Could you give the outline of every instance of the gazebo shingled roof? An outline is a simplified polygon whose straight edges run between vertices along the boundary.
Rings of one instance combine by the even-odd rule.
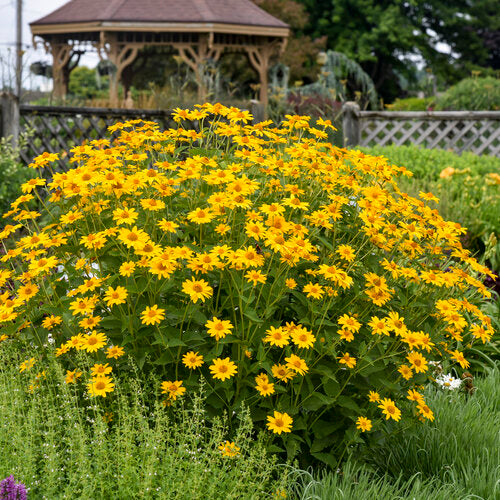
[[[70,72],[76,65],[81,54],[90,48],[97,49],[100,56],[105,54],[117,69],[110,82],[110,99],[113,105],[118,102],[118,84],[123,78],[125,68],[132,63],[140,49],[150,45],[169,45],[177,49],[181,57],[195,72],[200,100],[204,99],[203,64],[210,59],[217,61],[226,49],[246,52],[260,79],[260,100],[267,105],[268,68],[271,56],[278,49],[283,50],[289,33],[288,25],[261,9],[250,0],[107,0],[71,0],[53,12],[29,24],[33,35],[42,38],[47,51],[51,51],[53,58],[54,95],[61,98],[65,96]]]
[[[188,23],[213,23],[271,27],[288,29],[287,24],[264,11],[249,0],[140,0],[110,0],[103,9],[103,0],[72,0],[50,14],[32,23],[31,26],[36,26],[56,24],[107,22]]]

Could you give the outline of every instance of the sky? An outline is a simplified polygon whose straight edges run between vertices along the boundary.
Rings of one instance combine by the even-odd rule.
[[[44,78],[30,75],[28,69],[30,64],[36,61],[48,61],[51,65],[51,56],[46,54],[42,46],[36,52],[33,48],[33,46],[29,23],[43,17],[68,2],[68,0],[23,0],[23,15],[22,19],[23,29],[22,37],[23,45],[26,51],[24,57],[24,65],[23,86],[26,88],[47,90],[51,88],[51,83]],[[0,77],[8,77],[8,68],[15,58],[16,24],[16,0],[0,0],[0,54],[2,58],[2,73]],[[80,65],[95,66],[98,61],[97,55],[92,54],[90,55],[84,55],[80,61]]]

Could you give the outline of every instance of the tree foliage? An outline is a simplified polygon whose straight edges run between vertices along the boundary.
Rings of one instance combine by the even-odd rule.
[[[311,20],[303,31],[313,37],[328,36],[327,46],[357,60],[374,81],[378,92],[388,99],[396,95],[400,89],[398,74],[411,78],[415,65],[415,56],[421,57],[436,75],[449,82],[458,80],[473,65],[498,64],[498,46],[494,43],[499,37],[500,22],[497,15],[498,3],[493,0],[482,0],[475,2],[464,0],[433,0],[424,2],[400,0],[299,0],[306,8]],[[448,45],[450,49],[446,54],[439,43]]]

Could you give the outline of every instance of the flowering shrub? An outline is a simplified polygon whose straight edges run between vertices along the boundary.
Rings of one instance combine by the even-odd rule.
[[[94,141],[72,149],[71,170],[28,181],[6,217],[14,219],[0,234],[3,239],[23,229],[2,259],[1,284],[11,286],[3,295],[0,313],[3,335],[43,344],[50,338],[55,342],[56,354],[68,369],[66,383],[84,384],[92,397],[106,397],[113,392],[115,372],[127,373],[126,353],[146,370],[155,370],[164,379],[158,391],[165,394],[165,405],[171,405],[199,386],[201,376],[208,381],[208,410],[213,414],[234,409],[245,400],[257,425],[261,423],[282,442],[290,455],[303,446],[319,459],[334,465],[333,455],[360,438],[362,433],[400,425],[400,419],[432,419],[434,415],[417,388],[429,377],[429,361],[453,362],[468,367],[461,350],[464,343],[487,342],[493,334],[490,319],[477,307],[489,293],[478,275],[490,273],[463,249],[458,239],[464,230],[457,224],[443,220],[429,204],[438,201],[431,193],[421,193],[418,200],[399,191],[396,180],[406,169],[389,165],[383,159],[333,147],[325,139],[331,123],[318,118],[315,128],[305,116],[288,116],[279,129],[266,122],[251,126],[249,112],[208,103],[193,110],[175,110],[178,128],[160,131],[155,123],[134,120],[109,127],[116,139]],[[76,350],[94,360],[91,374],[78,369]],[[36,157],[32,167],[49,169],[55,155]],[[28,374],[43,361],[30,357],[20,368]],[[36,197],[44,206],[43,217],[29,205]],[[33,391],[43,380],[43,371],[30,380]]]

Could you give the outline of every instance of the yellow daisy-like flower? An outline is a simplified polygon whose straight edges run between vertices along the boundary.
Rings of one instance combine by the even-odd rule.
[[[345,352],[339,359],[338,357],[339,361],[340,364],[344,364],[349,368],[354,368],[356,365],[356,358],[351,356],[348,352]]]
[[[187,368],[191,369],[195,369],[203,365],[203,356],[198,354],[198,352],[190,351],[185,354],[184,354],[182,359],[183,363]]]
[[[405,380],[409,380],[413,375],[413,371],[412,370],[408,365],[404,364],[398,368],[398,371],[402,376]]]
[[[369,401],[372,402],[376,402],[380,401],[380,397],[379,393],[378,393],[374,391],[370,391],[368,397]]]
[[[213,292],[213,288],[204,280],[197,280],[191,277],[191,280],[184,281],[182,285],[182,289],[185,294],[189,295],[191,300],[195,303],[199,300],[203,302],[208,298],[212,296]]]
[[[105,293],[104,300],[108,306],[118,305],[126,303],[126,299],[128,295],[127,289],[121,286],[114,288],[110,286]]]
[[[245,278],[255,286],[259,283],[265,283],[267,278],[265,274],[264,274],[259,270],[250,270],[245,274]]]
[[[154,325],[158,324],[165,318],[164,314],[165,310],[160,308],[156,305],[151,306],[153,307],[147,307],[141,314],[141,322],[146,325]]]
[[[179,227],[179,225],[171,221],[169,221],[165,219],[161,219],[161,220],[157,222],[158,227],[164,231],[170,233],[175,233],[176,231]]]
[[[289,333],[285,331],[282,327],[276,328],[272,326],[264,333],[268,334],[264,337],[263,342],[269,343],[274,346],[280,347],[284,347],[284,346],[289,344],[289,337],[290,337]]]
[[[131,261],[127,261],[122,263],[119,269],[119,274],[122,276],[126,277],[130,277],[133,273],[136,267],[135,263]]]
[[[255,378],[256,382],[257,385],[255,387],[260,394],[260,395],[265,397],[274,394],[275,391],[273,383],[269,382],[268,376],[265,374],[261,374],[263,375],[260,375]]]
[[[187,214],[187,219],[197,224],[205,224],[209,222],[216,216],[208,209],[199,208]]]
[[[56,326],[62,323],[62,319],[60,316],[50,315],[45,318],[42,322],[42,326],[47,329],[51,330]]]
[[[322,286],[318,284],[310,283],[309,283],[303,287],[303,292],[307,294],[305,295],[309,298],[320,299],[324,294],[324,290]]]
[[[293,421],[292,417],[291,417],[286,413],[282,413],[275,411],[274,412],[273,416],[267,416],[268,421],[266,425],[274,433],[280,434],[283,432],[287,433],[291,432]]]
[[[232,458],[240,454],[240,447],[236,446],[235,442],[231,442],[226,440],[225,442],[220,444],[218,448],[221,452],[223,456]]]
[[[466,360],[462,352],[459,352],[458,350],[454,350],[456,351],[451,352],[452,358],[459,363],[461,367],[465,369],[469,367],[470,363]]]
[[[162,394],[167,394],[169,399],[175,401],[178,396],[182,396],[186,391],[186,387],[182,387],[183,381],[175,381],[173,382],[169,381],[165,381],[161,383]]]
[[[372,421],[369,419],[365,417],[359,416],[356,422],[356,427],[363,432],[368,431],[370,431],[372,427]]]
[[[286,365],[278,364],[274,364],[271,369],[273,376],[278,379],[286,383],[287,381],[292,379],[295,375],[295,372],[287,367]]]
[[[110,346],[106,351],[106,357],[109,359],[117,359],[122,356],[124,355],[124,350],[122,347],[116,346]]]
[[[435,420],[434,419],[434,415],[431,409],[424,402],[420,402],[422,403],[418,404],[417,408],[420,414],[425,418],[431,421]]]
[[[304,348],[308,349],[311,348],[316,340],[316,337],[312,333],[312,332],[303,327],[300,326],[292,330],[291,335],[292,342],[300,348]]]
[[[352,247],[348,245],[341,245],[337,248],[336,252],[340,255],[340,257],[348,262],[352,262],[355,258],[356,255]]]
[[[92,333],[83,337],[82,345],[83,349],[89,352],[95,352],[106,345],[107,339],[106,335],[103,333],[92,332]]]
[[[401,417],[401,412],[396,406],[394,402],[391,399],[385,398],[381,400],[378,407],[382,409],[382,413],[386,416],[386,420],[391,418],[395,420],[395,421],[399,421]]]
[[[297,287],[297,283],[293,278],[289,278],[285,280],[285,284],[287,288],[292,289],[293,289]]]
[[[407,358],[411,365],[411,368],[415,370],[416,373],[422,373],[428,370],[427,360],[423,355],[418,352],[410,352]]]
[[[229,357],[227,357],[224,359],[218,358],[214,360],[212,364],[209,368],[212,374],[213,378],[223,381],[230,378],[237,373],[237,367],[235,363],[231,361]]]
[[[87,384],[88,388],[89,394],[93,397],[99,396],[106,397],[107,393],[115,391],[114,390],[115,385],[112,381],[111,377],[105,376],[100,376],[92,380]]]
[[[108,365],[110,364],[108,363],[104,364],[95,364],[91,369],[91,373],[92,377],[107,375],[112,372],[112,367]]]
[[[212,320],[208,320],[205,326],[207,328],[208,334],[216,339],[217,341],[225,337],[231,333],[231,331],[234,327],[229,320],[221,320],[215,317],[214,316]]]
[[[66,384],[75,384],[78,378],[81,377],[82,373],[76,370],[71,371],[67,370],[66,374],[65,379]]]
[[[287,368],[288,368],[301,375],[304,375],[309,369],[305,361],[301,358],[295,354],[291,354],[289,357],[285,357],[286,364]]]

